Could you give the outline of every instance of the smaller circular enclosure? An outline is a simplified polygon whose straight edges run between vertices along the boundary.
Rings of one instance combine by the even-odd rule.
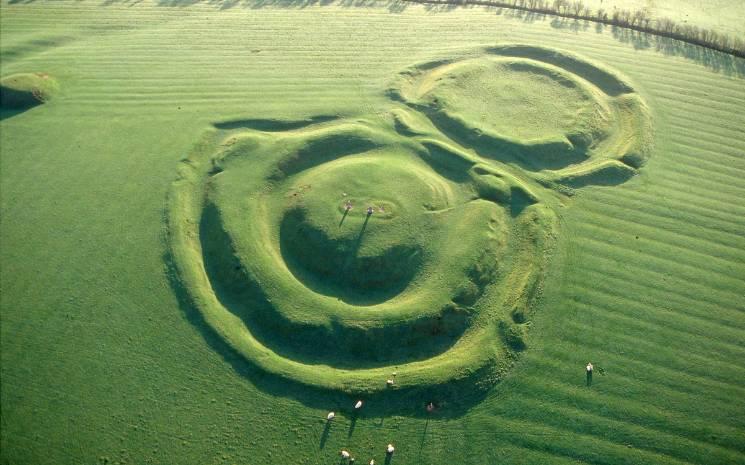
[[[444,210],[454,202],[450,186],[429,169],[400,156],[376,152],[368,154],[344,157],[311,169],[298,176],[290,188],[286,202],[275,207],[284,211],[280,227],[280,246],[283,259],[296,278],[317,292],[338,297],[349,303],[372,303],[385,301],[402,292],[436,252],[431,237],[440,227],[435,215],[427,214],[431,209]]]
[[[402,73],[389,90],[389,95],[422,112],[437,129],[463,147],[473,149],[481,156],[511,165],[530,172],[557,172],[543,176],[543,180],[562,180],[571,175],[574,184],[577,173],[569,172],[579,165],[591,166],[596,170],[598,160],[616,159],[626,166],[612,166],[620,182],[633,174],[626,168],[639,168],[646,158],[651,136],[649,117],[645,105],[624,77],[598,64],[565,52],[544,48],[519,45],[503,45],[484,49],[479,53],[416,65]]]
[[[431,111],[440,113],[443,121],[455,126],[470,126],[471,130],[493,137],[528,146],[537,141],[572,141],[585,149],[596,136],[605,131],[609,121],[609,110],[603,101],[602,96],[574,76],[555,66],[530,59],[497,56],[470,59],[445,65],[431,72],[415,92],[414,97]]]

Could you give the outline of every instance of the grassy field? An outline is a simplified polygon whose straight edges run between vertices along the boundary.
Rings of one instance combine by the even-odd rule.
[[[583,0],[584,5],[596,11],[600,8],[610,11],[616,8],[620,9],[637,10],[646,9],[653,18],[668,18],[677,22],[691,24],[701,28],[708,28],[718,32],[742,36],[745,32],[745,27],[741,19],[745,14],[745,3],[729,0],[711,0],[707,1],[699,0]]]
[[[110,463],[196,464],[337,463],[340,448],[348,448],[360,462],[385,463],[385,444],[397,445],[391,464],[507,463],[726,464],[745,463],[745,111],[745,62],[699,48],[605,27],[523,17],[490,9],[431,8],[406,4],[201,3],[2,2],[0,6],[0,74],[45,73],[58,83],[53,97],[27,110],[3,109],[0,117],[0,462],[9,464]],[[502,367],[497,385],[476,393],[468,376],[448,393],[450,402],[430,416],[422,409],[425,398],[364,393],[366,405],[356,417],[351,406],[364,389],[322,385],[252,358],[208,317],[170,267],[200,259],[173,257],[174,184],[188,157],[205,163],[232,136],[236,154],[222,165],[207,198],[216,206],[194,217],[216,240],[207,258],[239,260],[292,323],[307,320],[284,294],[271,263],[250,260],[260,233],[268,246],[281,242],[283,220],[307,233],[308,247],[287,249],[282,262],[316,294],[338,302],[324,311],[341,317],[361,296],[345,291],[368,276],[307,258],[308,249],[344,259],[366,219],[358,204],[384,206],[385,213],[370,219],[368,241],[357,252],[423,289],[433,312],[437,296],[418,273],[427,264],[411,261],[413,272],[395,269],[401,255],[388,250],[383,228],[427,258],[460,264],[475,253],[467,247],[454,259],[440,257],[441,247],[420,241],[419,230],[440,227],[425,218],[401,222],[414,203],[505,206],[506,185],[530,187],[558,218],[538,300],[531,308],[527,348],[516,357],[499,342],[468,354],[491,353]],[[502,43],[566,50],[592,66],[619,72],[649,114],[649,161],[622,163],[632,172],[611,186],[594,185],[608,173],[583,180],[554,159],[547,172],[523,151],[533,134],[522,131],[520,140],[506,140],[508,129],[485,119],[477,128],[507,149],[503,169],[516,175],[495,181],[487,170],[463,178],[426,161],[435,132],[421,123],[421,112],[445,115],[436,128],[464,146],[475,142],[461,136],[458,120],[474,120],[473,106],[446,105],[452,95],[478,102],[471,88],[441,84],[428,93],[415,86],[393,98],[404,71],[415,85],[437,63]],[[311,132],[368,134],[357,139],[398,148],[386,152],[362,143],[371,158],[337,157],[322,166],[295,171],[280,162],[305,146],[337,148],[312,144]],[[612,94],[549,86],[551,95],[578,95],[577,120],[594,126],[603,104],[627,109]],[[254,231],[255,183],[244,181],[277,164],[284,174],[266,185],[266,230]],[[347,231],[337,226],[348,178],[363,178],[370,160],[387,160],[388,174],[355,183]],[[389,354],[384,343],[364,368],[390,370],[387,361],[425,359],[431,355],[412,338],[410,349]],[[574,79],[552,63],[541,65],[544,78],[514,84],[528,101],[551,80]],[[336,360],[315,340],[301,353],[322,369],[344,366],[365,353]],[[490,66],[524,73],[514,60],[460,67],[456,74],[483,78]],[[379,279],[364,284],[379,289],[373,299],[394,301],[407,293]],[[254,165],[245,155],[257,150],[241,142],[258,137],[264,156]],[[592,387],[585,386],[584,366],[589,359],[599,368]],[[296,361],[302,344],[272,350]],[[282,193],[299,192],[307,198],[297,206],[282,199]],[[591,143],[586,153],[562,152],[567,157],[596,156]],[[462,282],[463,272],[455,267],[444,276]],[[499,112],[502,106],[484,101],[485,112]],[[572,128],[556,123],[554,138]],[[331,409],[338,413],[330,427],[324,418]],[[475,153],[454,149],[466,161]],[[549,107],[558,120],[563,108]],[[452,346],[444,336],[440,352]]]

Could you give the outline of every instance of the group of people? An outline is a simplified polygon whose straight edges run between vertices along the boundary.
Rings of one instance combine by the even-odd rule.
[[[588,362],[586,366],[586,382],[589,387],[592,383],[592,378],[594,367],[592,363]],[[340,453],[343,460],[347,460],[351,464],[355,463],[355,458],[346,450],[342,449]],[[395,452],[395,447],[389,443],[386,449],[386,454],[389,456]],[[355,411],[357,411],[363,407],[363,400],[358,400],[354,406]],[[431,402],[426,405],[427,412],[433,412],[436,406]],[[328,412],[327,419],[329,422],[335,418],[335,412]],[[368,465],[375,465],[375,460],[371,459]],[[394,384],[390,378],[387,382],[389,385]],[[370,209],[372,208],[371,206],[367,213],[371,213]]]
[[[342,459],[347,460],[351,464],[355,463],[356,459],[346,450],[342,449],[340,453]],[[386,448],[386,453],[389,457],[395,452],[395,448],[392,444],[388,444]],[[359,411],[363,405],[363,400],[358,400],[354,406],[355,411]],[[327,414],[327,421],[332,421],[335,417],[335,412],[332,411]],[[375,460],[371,459],[368,465],[375,465]]]

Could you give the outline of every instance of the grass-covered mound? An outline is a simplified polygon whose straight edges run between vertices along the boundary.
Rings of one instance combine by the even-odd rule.
[[[170,223],[173,257],[179,281],[212,326],[244,356],[269,371],[309,385],[351,392],[367,392],[437,386],[447,382],[490,373],[508,363],[507,352],[521,347],[509,345],[502,327],[523,324],[543,270],[554,229],[552,212],[517,178],[485,164],[434,136],[412,138],[396,133],[392,116],[383,123],[362,120],[322,123],[279,133],[254,130],[217,131],[182,165],[182,179],[175,184],[171,201]],[[385,383],[396,372],[393,387]],[[421,117],[410,113],[411,121]]]
[[[535,172],[551,172],[550,180],[578,187],[585,182],[577,178],[584,176],[609,178],[600,183],[615,184],[623,181],[645,162],[650,147],[651,127],[647,109],[626,78],[604,66],[563,51],[522,45],[501,45],[445,59],[416,65],[401,73],[389,91],[389,95],[424,113],[439,130],[461,144],[474,149],[482,156]],[[607,169],[608,160],[615,160],[616,169]],[[560,169],[574,167],[565,173]]]
[[[525,47],[485,49],[481,55],[429,63],[402,74],[392,94],[420,112],[398,108],[382,119],[335,120],[325,117],[295,122],[244,120],[217,124],[184,163],[171,196],[169,227],[176,283],[202,312],[207,322],[242,355],[267,371],[312,386],[354,393],[436,387],[473,377],[489,379],[510,364],[508,353],[525,349],[531,308],[540,289],[555,233],[554,209],[563,194],[589,184],[614,184],[632,176],[644,160],[644,138],[649,126],[643,105],[627,82],[578,58]],[[523,57],[530,51],[545,61]],[[394,384],[385,382],[396,372]]]
[[[562,163],[561,157],[572,157],[580,159],[589,146],[607,130],[610,110],[591,88],[571,74],[555,66],[527,59],[495,56],[460,61],[439,67],[421,80],[417,91],[422,102],[442,120],[465,131],[474,132],[484,137],[526,147],[543,149],[524,156],[551,158],[543,163]],[[527,158],[526,162],[541,163]]]
[[[316,283],[314,288],[323,293],[337,295],[344,300],[353,300],[355,295],[363,302],[373,300],[377,294],[386,300],[404,289],[427,261],[437,253],[433,243],[424,239],[438,227],[437,215],[420,215],[423,204],[434,210],[442,210],[452,203],[450,187],[431,171],[385,153],[377,153],[366,156],[345,157],[313,170],[298,179],[291,203],[282,220],[280,235],[282,256],[300,280]]]
[[[306,385],[352,393],[424,388],[431,392],[448,383],[471,378],[470,386],[488,386],[511,361],[510,352],[525,350],[531,307],[540,290],[556,229],[554,210],[564,194],[589,184],[615,184],[633,175],[646,157],[644,138],[650,126],[642,103],[625,81],[576,57],[524,47],[496,47],[477,55],[425,64],[402,74],[391,93],[416,110],[397,108],[384,118],[343,120],[324,117],[294,122],[251,120],[217,123],[182,165],[170,199],[169,232],[176,284],[202,313],[207,323],[242,355],[265,370]],[[545,61],[521,56],[532,52]]]
[[[53,97],[58,89],[58,85],[55,79],[49,75],[44,73],[19,73],[3,77],[0,81],[0,107],[7,109],[26,109],[44,103]]]

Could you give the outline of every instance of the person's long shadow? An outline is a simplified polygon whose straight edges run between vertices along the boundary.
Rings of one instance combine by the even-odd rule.
[[[370,218],[373,215],[369,212],[366,217],[359,233],[356,239],[349,252],[349,255],[345,265],[345,269],[352,265],[357,256],[359,249],[361,245],[362,239]]]
[[[359,233],[356,239],[354,246],[352,250],[354,256],[356,256],[358,250],[360,246],[362,239],[364,233],[368,224],[369,220],[372,215],[371,213],[368,213],[363,224]]]
[[[325,446],[330,432],[331,425],[332,421],[327,421],[324,427],[324,429],[321,436],[319,446],[320,449],[324,449]]]
[[[384,463],[385,465],[389,465],[392,463],[393,455],[394,454],[386,454],[386,457]]]
[[[348,214],[349,210],[350,209],[345,209],[345,210],[338,226],[341,227]]]
[[[353,435],[358,417],[358,414],[355,412],[352,417],[350,425],[348,431],[348,437],[349,439]]]
[[[423,451],[425,441],[429,423],[430,417],[428,416],[425,422],[425,424],[423,432],[421,437],[419,453],[419,462],[421,462],[422,451]]]
[[[420,455],[423,448],[426,437],[429,422],[430,418],[428,417],[427,417],[421,439],[420,444]]]

